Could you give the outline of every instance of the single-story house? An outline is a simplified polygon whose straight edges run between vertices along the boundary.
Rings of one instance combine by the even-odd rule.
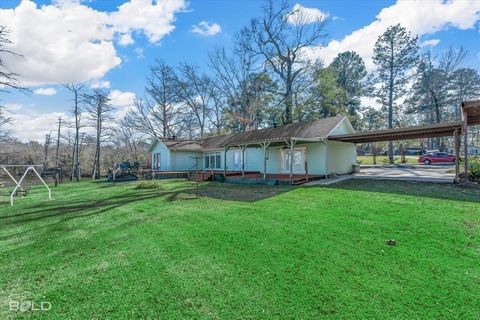
[[[196,140],[190,140],[175,138],[164,138],[156,140],[150,147],[153,171],[185,171],[198,170],[226,172],[258,172],[264,175],[271,174],[304,174],[321,176],[332,173],[341,174],[350,173],[356,161],[356,147],[354,143],[341,142],[328,140],[328,136],[353,133],[354,129],[348,119],[343,116],[336,116],[306,122],[302,122],[233,134],[209,137]]]

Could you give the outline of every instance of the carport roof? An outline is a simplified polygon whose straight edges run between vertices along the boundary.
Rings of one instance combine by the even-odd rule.
[[[478,101],[467,101],[462,103],[462,108],[464,119],[466,116],[467,124],[470,125],[479,125],[480,123],[480,100],[476,100]]]
[[[438,137],[453,136],[455,131],[462,129],[462,122],[446,122],[448,123],[443,123],[411,127],[390,129],[349,134],[329,136],[329,140],[354,143],[361,143],[385,141],[418,139],[423,138]]]

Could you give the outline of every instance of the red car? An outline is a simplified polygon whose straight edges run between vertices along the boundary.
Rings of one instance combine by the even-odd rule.
[[[418,161],[419,163],[423,163],[426,165],[428,165],[432,163],[451,163],[456,161],[456,157],[454,155],[442,152],[431,152],[433,153],[428,153],[419,157]]]

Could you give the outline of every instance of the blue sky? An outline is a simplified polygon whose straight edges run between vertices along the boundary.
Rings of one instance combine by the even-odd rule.
[[[142,97],[145,76],[155,59],[159,58],[173,65],[183,62],[195,63],[207,71],[207,53],[215,46],[231,46],[233,35],[253,17],[261,14],[262,0],[161,0],[157,1],[145,0],[58,0],[53,2],[46,0],[2,0],[0,4],[0,25],[6,25],[13,31],[14,48],[24,55],[24,59],[8,59],[11,69],[20,73],[25,83],[34,93],[27,95],[16,92],[0,96],[2,103],[10,108],[14,122],[12,129],[22,140],[42,140],[46,132],[55,127],[55,120],[59,115],[68,118],[70,105],[68,93],[57,82],[85,82],[87,86],[103,85],[112,90],[112,102],[116,105],[119,117],[131,107],[133,97]],[[400,23],[419,35],[424,50],[430,49],[437,55],[450,46],[458,47],[462,45],[470,51],[464,64],[477,69],[480,63],[480,1],[410,1],[406,2],[386,1],[337,1],[299,0],[290,2],[327,16],[327,38],[322,48],[312,48],[310,53],[328,63],[340,51],[355,50],[364,58],[369,69],[373,69],[370,58],[373,44],[380,33],[390,24]]]

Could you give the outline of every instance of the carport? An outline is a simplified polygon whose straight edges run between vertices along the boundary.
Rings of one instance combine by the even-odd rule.
[[[366,143],[405,140],[440,137],[454,137],[455,151],[455,155],[457,160],[455,164],[455,175],[454,179],[455,183],[459,183],[460,169],[459,161],[460,157],[461,138],[463,133],[464,139],[464,147],[465,155],[468,155],[468,126],[480,124],[480,101],[468,101],[462,103],[462,122],[450,122],[427,125],[402,128],[398,128],[357,133],[331,136],[329,140],[353,143]],[[465,175],[467,178],[468,164],[468,156],[465,156]],[[468,179],[465,179],[465,183],[468,183]]]

